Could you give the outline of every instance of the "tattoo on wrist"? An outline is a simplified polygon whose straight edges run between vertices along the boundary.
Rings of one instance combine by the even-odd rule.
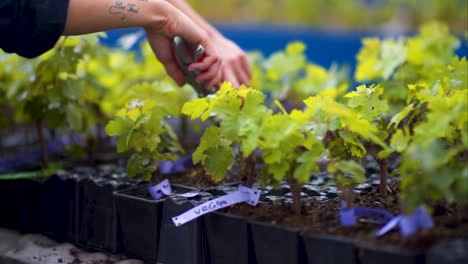
[[[109,14],[112,15],[117,15],[121,17],[120,21],[121,20],[124,20],[127,16],[127,15],[131,13],[134,14],[138,14],[140,10],[140,8],[137,4],[131,3],[129,3],[125,1],[118,0],[111,4],[111,5],[109,9]],[[146,3],[149,1],[147,0],[134,0],[136,1]]]

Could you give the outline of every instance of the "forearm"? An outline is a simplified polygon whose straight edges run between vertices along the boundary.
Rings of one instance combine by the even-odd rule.
[[[120,28],[133,27],[163,27],[167,22],[170,7],[162,0],[70,0],[66,25],[64,35],[78,35],[103,31]]]
[[[211,37],[217,37],[221,36],[221,35],[216,28],[215,28],[202,17],[195,11],[192,8],[185,0],[165,0],[177,8],[191,19],[199,26],[205,30],[210,36]]]
[[[103,31],[112,29],[128,27],[144,27],[152,23],[157,24],[164,23],[166,17],[156,12],[161,1],[127,0],[70,0],[68,11],[67,21],[65,27],[64,35],[79,35]]]

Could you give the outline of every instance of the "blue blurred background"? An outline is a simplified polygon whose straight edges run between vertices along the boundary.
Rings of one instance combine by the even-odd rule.
[[[324,28],[303,26],[255,24],[216,24],[216,27],[227,37],[235,42],[246,51],[258,51],[267,56],[274,52],[284,49],[287,43],[294,41],[303,41],[308,47],[306,53],[308,60],[325,67],[329,67],[334,63],[349,66],[352,71],[356,62],[355,57],[361,47],[361,40],[365,37],[378,37],[382,38],[395,37],[403,35],[410,35],[415,32],[393,31],[386,32],[378,29],[370,30],[335,30],[328,28]],[[108,38],[102,39],[102,43],[116,48],[120,45],[118,40],[123,36],[129,34],[136,34],[141,36],[138,43],[145,40],[143,34],[139,34],[139,29],[126,29],[111,31],[107,32]],[[462,44],[456,53],[460,56],[467,56],[468,52],[466,37],[460,35]],[[138,50],[139,45],[137,44],[132,47],[134,51]]]

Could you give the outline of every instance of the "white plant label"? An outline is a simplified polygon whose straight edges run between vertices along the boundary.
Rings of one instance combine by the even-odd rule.
[[[178,216],[171,218],[176,226],[180,226],[197,218],[208,213],[224,208],[231,206],[235,204],[244,202],[254,206],[257,204],[260,197],[260,191],[252,189],[240,185],[237,191],[215,199],[209,201],[199,205],[184,213]]]

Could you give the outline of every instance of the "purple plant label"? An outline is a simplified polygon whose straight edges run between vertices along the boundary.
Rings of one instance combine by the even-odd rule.
[[[255,206],[258,202],[259,196],[259,192],[242,186],[240,186],[238,191],[212,200],[199,205],[184,213],[178,216],[171,218],[176,226],[180,226],[197,218],[208,213],[224,208],[231,206],[235,204],[245,202]]]
[[[390,220],[389,222],[376,232],[376,236],[379,237],[387,233],[393,229],[398,226],[401,220],[401,218],[402,217],[398,216]]]
[[[414,234],[423,229],[432,228],[434,225],[432,218],[425,209],[424,207],[418,207],[412,214],[406,215],[402,215],[395,217],[379,230],[377,231],[376,236],[381,236],[387,233],[394,228],[399,226],[400,230],[400,234],[404,237],[410,236]]]
[[[432,218],[428,213],[424,207],[418,207],[413,213],[409,215],[405,215],[401,217],[400,227],[400,231],[401,235],[405,237],[410,236],[414,234],[423,229],[432,228],[434,224]]]
[[[154,199],[158,200],[166,196],[168,196],[172,194],[172,191],[170,183],[168,179],[167,179],[154,186],[149,187],[149,191],[151,195]]]
[[[340,217],[340,221],[342,226],[350,226],[355,225],[357,221],[355,213],[353,208],[347,208],[346,203],[345,201],[341,201]]]
[[[357,217],[370,218],[381,222],[386,223],[391,220],[394,216],[389,212],[385,210],[376,208],[355,207],[354,210],[355,214]]]
[[[432,218],[431,216],[424,207],[419,207],[416,211],[416,212],[418,216],[418,222],[420,223],[420,227],[423,229],[427,229],[432,228],[434,227],[434,223]]]
[[[165,175],[170,173],[173,172],[174,162],[169,160],[164,160],[159,163],[159,169],[160,173]]]

